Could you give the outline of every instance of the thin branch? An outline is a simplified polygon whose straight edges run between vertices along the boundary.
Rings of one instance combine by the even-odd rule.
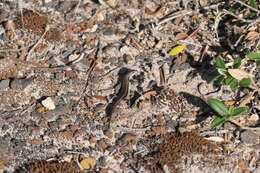
[[[260,22],[260,17],[258,17],[258,18],[254,20],[250,20],[244,19],[236,15],[235,14],[224,9],[223,8],[223,12],[232,16],[244,22],[249,23],[249,25],[252,25],[258,22]]]
[[[232,16],[242,21],[247,23],[251,23],[252,21],[251,20],[247,20],[240,17],[231,12],[227,11],[228,10],[223,9],[223,12]]]
[[[219,131],[213,130],[215,131],[210,131],[202,132],[201,131],[200,136],[205,136],[218,134],[222,134],[230,132],[229,130],[217,130]]]
[[[255,8],[252,7],[248,5],[243,2],[242,2],[239,0],[233,0],[247,7],[253,11],[258,12],[256,13],[260,13],[260,11]]]
[[[260,131],[260,127],[246,127],[237,122],[238,121],[232,120],[228,120],[231,122],[242,129],[247,130],[256,131]]]
[[[23,15],[23,6],[22,8],[23,4],[22,6],[22,0],[18,0],[17,2],[19,11],[20,11],[21,18],[22,28],[24,28],[24,24]]]
[[[37,42],[29,51],[26,57],[26,60],[29,60],[30,58],[31,53],[33,52],[35,48],[39,45],[46,34],[48,32],[49,28],[48,25],[45,29],[45,32],[43,34]]]
[[[151,129],[151,128],[149,125],[148,127],[142,128],[135,128],[121,127],[115,127],[118,129],[122,131],[146,131]]]
[[[81,3],[81,0],[79,0],[76,7],[74,11],[74,15],[78,13],[77,12]]]
[[[218,32],[218,27],[221,20],[221,18],[223,14],[222,12],[218,12],[217,16],[215,17],[214,24],[214,32],[216,36],[218,42],[220,42]]]
[[[161,19],[160,20],[158,24],[159,25],[160,25],[167,22],[172,20],[173,19],[186,15],[188,15],[194,13],[194,11],[192,10],[181,10],[183,11],[179,11],[163,18]]]
[[[195,13],[199,12],[199,10],[206,10],[214,8],[219,8],[217,7],[225,2],[221,2],[219,3],[208,6],[203,7],[195,10],[185,10],[179,11],[164,17],[159,20],[158,25],[160,25],[167,22],[172,20],[173,19],[186,15],[194,14]]]
[[[188,45],[193,45],[197,47],[202,48],[202,46],[196,43],[191,42],[189,41],[183,40],[179,40],[180,43]]]

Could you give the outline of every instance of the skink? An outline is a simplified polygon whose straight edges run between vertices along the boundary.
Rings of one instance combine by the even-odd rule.
[[[112,101],[111,104],[110,102],[106,108],[106,115],[108,119],[110,125],[110,123],[111,117],[116,107],[119,103],[122,100],[128,95],[129,87],[129,79],[130,75],[136,70],[126,69],[128,68],[124,68],[119,71],[119,81],[121,86],[120,87],[119,91],[116,96]]]

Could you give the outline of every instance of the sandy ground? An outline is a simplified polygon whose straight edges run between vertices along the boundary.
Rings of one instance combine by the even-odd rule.
[[[260,100],[259,91],[246,88],[233,92],[226,86],[219,87],[208,82],[217,72],[213,65],[216,56],[243,58],[248,52],[256,51],[259,44],[259,28],[258,17],[246,19],[248,9],[244,7],[243,19],[253,21],[241,25],[241,20],[226,13],[226,6],[232,7],[239,4],[216,1],[179,2],[163,0],[159,1],[119,0],[97,1],[84,0],[78,1],[0,1],[0,164],[0,171],[6,173],[15,172],[20,173],[73,172],[130,172],[157,172],[236,173],[260,173],[259,144],[260,131],[256,129],[259,124]],[[248,113],[235,119],[243,128],[229,122],[216,129],[210,128],[210,123],[216,116],[206,103],[208,98],[216,98],[226,101],[234,101],[236,106],[245,101],[250,109]],[[259,83],[259,70],[254,63],[248,63],[244,68],[251,73],[257,87]],[[176,56],[169,56],[168,51],[179,45],[184,45],[186,49]]]

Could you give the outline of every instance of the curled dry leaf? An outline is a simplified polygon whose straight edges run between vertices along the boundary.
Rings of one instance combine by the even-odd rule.
[[[0,157],[0,170],[3,170],[4,169],[6,164],[8,164],[10,160],[7,158],[2,157],[1,159]]]
[[[242,160],[241,159],[238,163],[238,165],[239,169],[243,172],[247,172],[246,171],[248,167],[246,162]]]
[[[224,142],[224,139],[222,137],[212,136],[210,137],[205,138],[205,139],[216,142]]]
[[[160,77],[160,85],[162,85],[166,83],[165,75],[163,66],[162,65],[159,69]]]
[[[187,38],[189,36],[185,33],[178,33],[175,37],[175,39],[176,41],[181,40],[183,40]]]
[[[239,107],[243,107],[250,103],[253,98],[253,96],[255,92],[253,92],[248,94],[242,99],[242,100],[240,104],[239,103]]]
[[[35,110],[35,111],[41,114],[45,114],[49,112],[50,110],[45,107],[40,107]]]
[[[248,120],[256,122],[259,120],[259,116],[256,114],[252,114],[248,119]]]
[[[236,102],[232,100],[228,101],[226,101],[223,103],[227,106],[231,106],[235,104]]]
[[[14,39],[14,22],[12,21],[7,21],[5,25],[5,30],[7,38],[10,40]]]
[[[258,27],[256,26],[252,26],[247,30],[250,31],[254,31],[258,29]]]
[[[145,7],[145,13],[148,15],[153,15],[154,13],[152,10],[147,7]]]
[[[259,33],[254,31],[250,31],[252,32],[249,32],[245,38],[247,40],[252,40],[260,35],[259,34]]]
[[[241,69],[228,69],[228,73],[233,77],[238,80],[242,80],[244,78],[250,78],[249,72],[248,74],[246,71],[245,71]]]
[[[94,159],[89,157],[85,157],[81,162],[80,160],[80,165],[83,169],[88,170],[93,169],[94,168],[96,164],[96,160],[94,160]]]
[[[158,6],[154,4],[148,4],[148,7],[145,7],[145,13],[148,15],[154,15],[158,14],[158,13],[161,9],[162,6]]]
[[[152,96],[156,94],[156,91],[152,90],[150,91],[148,91],[143,94],[143,97],[146,99],[150,99],[151,97]]]

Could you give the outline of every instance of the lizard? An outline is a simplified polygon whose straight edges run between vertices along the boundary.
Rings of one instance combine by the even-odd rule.
[[[110,127],[110,123],[112,116],[113,113],[116,107],[120,102],[122,100],[128,95],[129,89],[129,78],[132,73],[133,72],[137,70],[126,69],[128,68],[123,68],[119,70],[118,79],[120,84],[120,88],[116,96],[112,101],[112,102],[107,105],[105,112],[108,119],[108,127]]]

